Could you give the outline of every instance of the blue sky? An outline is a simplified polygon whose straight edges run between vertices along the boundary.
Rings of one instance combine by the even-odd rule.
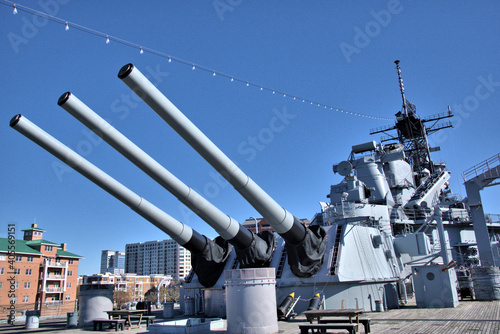
[[[331,165],[347,159],[352,145],[381,138],[369,135],[370,129],[391,124],[401,102],[394,60],[400,60],[407,99],[416,105],[420,117],[445,112],[449,104],[456,115],[453,119],[455,126],[430,138],[432,146],[440,146],[442,151],[433,154],[434,161],[445,161],[450,169],[453,192],[466,196],[460,176],[464,170],[500,152],[498,107],[500,100],[500,40],[499,1],[373,1],[369,2],[303,1],[280,2],[232,0],[204,1],[86,1],[62,0],[18,1],[19,9],[15,16],[11,3],[0,0],[0,55],[2,69],[0,109],[0,155],[0,197],[0,237],[7,237],[7,223],[17,223],[17,237],[34,222],[46,230],[46,240],[68,243],[68,250],[86,257],[80,265],[80,275],[99,272],[100,251],[104,249],[123,250],[126,243],[160,240],[168,237],[124,205],[74,171],[57,169],[57,159],[9,127],[10,118],[20,113],[134,191],[176,218],[212,238],[215,232],[168,193],[58,106],[56,101],[63,92],[70,91],[184,182],[198,191],[223,211],[240,222],[251,216],[259,216],[231,186],[221,180],[210,166],[116,77],[119,70],[126,63],[133,63],[218,146],[281,205],[300,218],[311,218],[319,209],[318,201],[325,201],[331,184],[341,182],[341,177],[332,173]],[[117,42],[114,37],[194,63],[286,94],[276,94],[185,65]],[[483,191],[485,212],[499,213],[499,186]],[[43,20],[21,10],[22,6],[44,11],[70,24],[68,31],[62,23]],[[109,45],[103,36],[81,31],[71,24],[77,24],[111,36]],[[326,108],[323,104],[374,117],[362,117]],[[303,103],[290,97],[297,96],[322,104]]]

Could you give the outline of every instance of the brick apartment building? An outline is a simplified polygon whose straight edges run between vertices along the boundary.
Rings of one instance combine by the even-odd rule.
[[[113,291],[121,291],[130,293],[131,301],[139,302],[145,299],[145,295],[148,290],[162,286],[168,286],[173,278],[169,275],[166,276],[162,275],[148,275],[126,274],[115,275],[111,273],[106,274],[86,275],[82,276],[81,284],[111,284],[114,286]]]
[[[15,249],[12,248],[8,238],[0,238],[0,319],[6,319],[10,313],[11,299],[13,298],[16,311],[27,310],[40,310],[42,316],[64,314],[75,310],[79,260],[84,257],[68,252],[66,244],[59,244],[43,239],[44,230],[32,224],[30,228],[24,230],[23,240],[15,239]],[[10,290],[13,284],[15,290]],[[10,268],[12,263],[15,269]],[[13,281],[8,280],[13,277]]]

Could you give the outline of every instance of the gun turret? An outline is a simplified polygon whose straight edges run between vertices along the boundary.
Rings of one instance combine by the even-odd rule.
[[[144,101],[205,159],[265,218],[275,231],[285,239],[287,248],[288,261],[294,274],[300,277],[309,277],[315,274],[321,267],[326,247],[326,232],[319,226],[304,227],[300,221],[276,202],[238,167],[211,141],[176,107],[136,68],[131,64],[127,64],[118,72],[118,77]]]
[[[261,237],[254,234],[229,216],[225,214],[196,192],[182,182],[155,160],[108,123],[82,102],[73,94],[66,92],[58,99],[58,105],[67,111],[123,155],[176,197],[180,201],[216,230],[219,235],[235,247],[241,268],[269,266],[272,257],[272,253],[275,246],[275,235],[266,231],[260,233]]]
[[[194,259],[193,264],[193,269],[198,276],[200,283],[207,287],[213,286],[221,274],[230,251],[227,245],[217,240],[213,241],[172,217],[126,187],[98,168],[21,115],[15,115],[10,122],[10,126],[46,150],[122,202],[168,235],[179,244],[191,252]]]

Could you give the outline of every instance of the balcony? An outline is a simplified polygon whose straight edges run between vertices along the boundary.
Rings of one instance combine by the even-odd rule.
[[[46,280],[63,280],[64,278],[64,276],[63,275],[49,274],[48,276],[47,274]]]
[[[44,304],[47,306],[63,305],[63,301],[61,300],[47,300],[45,302],[44,300]]]
[[[45,287],[45,292],[48,293],[60,293],[64,292],[64,289],[61,287],[50,287],[52,288],[47,287],[46,289]]]
[[[67,262],[63,263],[58,262],[49,260],[46,259],[41,265],[41,266],[52,267],[63,268],[67,268]]]

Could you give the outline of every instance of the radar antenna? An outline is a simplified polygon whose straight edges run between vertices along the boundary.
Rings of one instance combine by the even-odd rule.
[[[403,80],[401,74],[401,69],[399,65],[400,61],[401,60],[395,60],[394,62],[396,65],[396,67],[398,75],[400,90],[402,96],[403,108],[405,116],[408,116],[407,109],[406,101],[404,91],[404,87]]]
[[[420,174],[424,175],[426,169],[434,174],[434,166],[429,153],[436,151],[440,151],[439,147],[430,147],[427,139],[428,135],[442,129],[452,127],[451,121],[444,123],[437,124],[439,120],[454,117],[449,107],[447,111],[439,114],[421,118],[417,115],[415,105],[406,99],[404,92],[404,86],[401,74],[400,61],[396,60],[395,62],[398,75],[399,85],[402,98],[403,106],[402,110],[395,114],[396,120],[395,125],[386,126],[370,130],[370,134],[383,133],[388,136],[382,138],[381,142],[393,141],[398,142],[403,145],[406,156],[417,175],[415,181],[418,181]],[[396,135],[387,132],[392,130],[397,130]],[[434,122],[427,126],[427,122]]]

